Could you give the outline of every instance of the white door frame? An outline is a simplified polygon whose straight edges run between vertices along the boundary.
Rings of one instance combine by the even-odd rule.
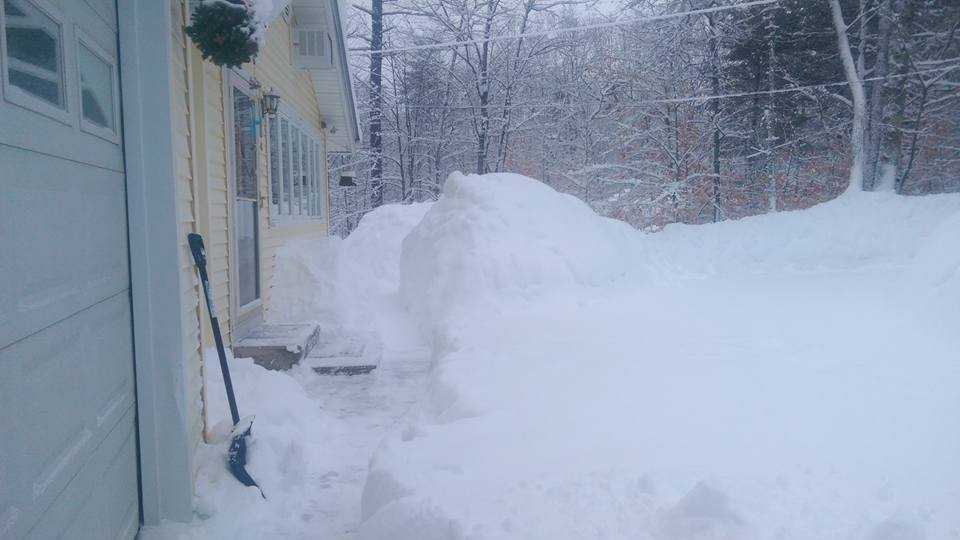
[[[239,285],[238,240],[236,232],[237,195],[236,190],[236,165],[234,109],[234,92],[239,91],[250,97],[254,101],[255,107],[259,109],[257,93],[250,88],[251,77],[241,68],[223,70],[225,135],[227,150],[228,235],[230,248],[229,263],[230,280],[234,285],[230,286],[231,331],[234,341],[241,338],[263,320],[263,293],[262,272],[260,256],[262,251],[263,232],[261,228],[264,196],[261,192],[260,165],[260,132],[265,126],[258,126],[257,141],[257,195],[256,199],[257,215],[255,222],[257,238],[257,251],[256,255],[257,269],[258,298],[245,305],[240,306],[238,289]]]

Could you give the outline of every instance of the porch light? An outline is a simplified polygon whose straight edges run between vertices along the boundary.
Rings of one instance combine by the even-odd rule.
[[[280,100],[280,96],[271,88],[261,99],[261,104],[263,115],[266,116],[271,117],[276,115],[278,111]]]

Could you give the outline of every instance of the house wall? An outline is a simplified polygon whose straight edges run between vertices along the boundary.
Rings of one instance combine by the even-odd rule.
[[[225,83],[231,75],[223,69],[204,60],[182,29],[188,23],[186,0],[171,0],[172,59],[171,70],[174,159],[180,255],[184,368],[191,445],[194,449],[203,439],[205,423],[202,349],[214,346],[206,312],[200,303],[202,294],[186,241],[187,232],[197,232],[203,235],[207,252],[208,270],[225,344],[230,347],[234,341],[231,262],[232,230],[231,147],[233,139],[226,131],[230,105],[226,98]],[[292,66],[290,22],[281,17],[270,26],[256,63],[241,67],[244,76],[255,77],[262,85],[262,93],[272,88],[281,96],[281,101],[320,133],[320,114],[313,82],[307,72]],[[261,295],[265,318],[271,313],[272,284],[277,251],[288,241],[327,234],[328,207],[323,220],[312,220],[280,225],[271,224],[270,204],[261,204],[260,232]],[[259,191],[265,202],[270,195],[269,142],[266,135],[259,138]],[[326,158],[320,162],[326,167]]]
[[[281,102],[292,109],[313,127],[315,131],[320,132],[320,114],[315,87],[309,73],[295,68],[292,64],[292,46],[291,23],[284,17],[280,17],[270,26],[255,65],[249,65],[244,68],[260,81],[265,91],[272,87],[281,97]],[[271,226],[269,215],[269,205],[265,205],[261,213],[262,246],[261,251],[261,289],[267,318],[274,307],[271,302],[274,271],[277,250],[289,240],[326,234],[328,213],[324,213],[324,220],[313,220],[279,226]],[[268,142],[267,137],[262,137],[260,157],[260,191],[261,195],[270,193]]]
[[[182,346],[183,355],[186,419],[191,451],[202,441],[203,423],[203,411],[202,372],[200,330],[199,281],[193,266],[192,257],[186,240],[187,234],[198,231],[197,222],[197,199],[195,191],[192,127],[191,89],[189,83],[187,39],[184,33],[185,11],[183,2],[173,1],[171,5],[171,83],[172,87],[171,98],[174,170],[176,194],[179,252],[178,264],[180,279]]]

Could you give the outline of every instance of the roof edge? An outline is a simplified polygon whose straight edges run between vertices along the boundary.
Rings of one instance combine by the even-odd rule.
[[[359,143],[361,135],[355,100],[352,85],[352,76],[347,58],[347,53],[338,0],[329,0],[332,12],[334,27],[337,43],[339,60],[342,76],[341,81],[349,109],[349,121],[351,133],[352,143]]]

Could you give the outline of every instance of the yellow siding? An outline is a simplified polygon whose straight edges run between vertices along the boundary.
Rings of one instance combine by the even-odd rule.
[[[222,69],[208,62],[203,62],[198,68],[203,70],[203,90],[205,109],[205,140],[204,149],[206,156],[206,191],[208,203],[207,215],[209,222],[206,228],[208,232],[206,242],[211,283],[213,287],[213,297],[218,310],[224,341],[228,347],[232,344],[229,271],[230,241],[232,237],[229,233],[230,213],[232,206],[228,204],[229,196],[227,181],[227,138],[225,132],[223,73]],[[212,342],[208,341],[208,346],[212,346]]]
[[[203,374],[202,349],[213,345],[205,310],[200,304],[202,297],[186,241],[187,232],[199,232],[205,236],[209,276],[225,342],[229,346],[233,344],[232,321],[235,317],[231,300],[232,190],[229,184],[233,138],[226,130],[230,104],[225,93],[226,71],[202,59],[196,48],[185,36],[185,0],[173,0],[172,5],[172,42],[171,69],[173,89],[171,106],[174,138],[174,165],[177,199],[178,233],[181,244],[179,262],[182,306],[183,354],[188,429],[193,444],[201,442],[206,424],[203,397]],[[280,94],[282,102],[320,133],[320,113],[314,86],[308,73],[294,68],[291,62],[291,27],[282,17],[271,25],[256,63],[243,67],[243,73],[260,81],[263,91],[272,88]],[[267,317],[271,309],[271,290],[277,250],[290,240],[327,234],[327,219],[271,226],[268,203],[261,207],[261,291],[263,308]],[[263,202],[270,194],[268,140],[265,135],[259,141],[260,160],[259,187]],[[324,193],[325,217],[329,216],[329,195]],[[326,178],[326,155],[321,157],[322,178]],[[322,152],[326,153],[326,137],[321,134]]]
[[[173,86],[171,108],[173,128],[174,168],[177,195],[178,237],[180,241],[179,266],[180,272],[181,318],[187,422],[190,440],[194,449],[202,441],[203,423],[203,401],[199,298],[199,286],[186,239],[186,235],[197,230],[195,189],[193,174],[193,157],[191,132],[190,89],[188,82],[188,70],[186,38],[183,32],[184,20],[184,8],[181,1],[171,2],[172,10],[172,25],[171,78]]]
[[[255,66],[247,66],[248,71],[259,80],[265,89],[273,88],[281,97],[281,102],[290,107],[319,133],[320,129],[320,114],[313,82],[308,72],[297,69],[291,64],[291,28],[288,22],[281,17],[270,26]],[[271,312],[271,292],[277,251],[285,243],[292,239],[318,235],[325,235],[327,231],[326,222],[321,220],[271,227],[269,220],[269,205],[265,205],[261,214],[262,245],[261,250],[261,285],[265,314]],[[268,145],[266,138],[261,138],[260,194],[266,195],[270,194]]]

